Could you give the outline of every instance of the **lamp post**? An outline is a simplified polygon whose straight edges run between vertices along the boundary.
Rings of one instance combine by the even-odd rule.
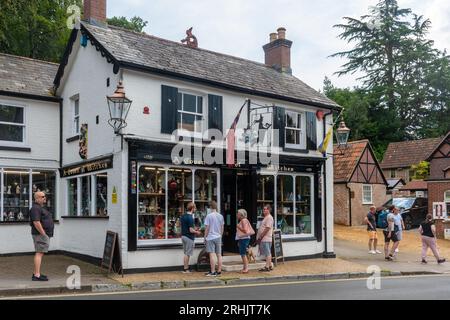
[[[126,97],[124,87],[120,80],[116,90],[112,96],[107,96],[107,101],[109,110],[110,118],[108,121],[109,125],[114,128],[114,133],[117,135],[121,135],[120,130],[127,126],[126,119],[132,103],[132,101]]]
[[[339,125],[338,129],[336,131],[336,135],[338,146],[339,147],[346,147],[347,145],[348,140],[350,132],[350,130],[346,125],[344,121],[345,120],[342,120]]]

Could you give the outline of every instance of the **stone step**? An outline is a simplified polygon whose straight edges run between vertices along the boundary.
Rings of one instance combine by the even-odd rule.
[[[236,272],[242,270],[243,266],[243,264],[242,263],[238,264],[234,263],[223,263],[222,268],[223,271],[228,272]],[[265,266],[265,262],[262,262],[258,261],[255,263],[249,263],[248,269],[251,270],[257,270],[262,268]]]

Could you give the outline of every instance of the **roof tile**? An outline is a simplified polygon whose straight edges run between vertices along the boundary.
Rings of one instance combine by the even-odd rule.
[[[368,140],[359,140],[361,141],[348,142],[346,149],[342,149],[343,152],[342,155],[336,145],[334,145],[334,182],[345,182],[349,181],[354,170],[362,154],[366,147],[369,142]]]

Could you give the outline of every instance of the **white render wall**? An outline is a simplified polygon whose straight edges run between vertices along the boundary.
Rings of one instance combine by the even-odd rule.
[[[31,234],[31,228],[29,224],[0,224],[0,255],[4,254],[19,253],[27,253],[34,252],[34,247],[33,240]],[[49,250],[59,250],[60,246],[59,242],[60,238],[60,226],[56,223],[55,228],[54,237],[50,241],[50,246]]]

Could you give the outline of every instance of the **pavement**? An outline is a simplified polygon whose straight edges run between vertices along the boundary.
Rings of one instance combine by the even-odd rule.
[[[394,262],[385,261],[383,255],[374,255],[368,254],[367,243],[367,234],[364,227],[349,227],[335,226],[335,247],[336,259],[314,259],[280,262],[272,272],[260,272],[252,269],[248,274],[242,274],[238,272],[223,272],[222,276],[213,278],[205,277],[204,272],[193,272],[189,274],[185,274],[179,271],[146,273],[140,274],[129,274],[122,277],[115,274],[107,274],[105,270],[91,264],[83,262],[73,258],[61,255],[48,255],[44,257],[42,272],[50,277],[50,282],[31,282],[33,262],[33,256],[0,257],[0,297],[54,294],[71,294],[121,292],[185,288],[219,287],[252,284],[260,284],[301,281],[361,278],[369,277],[368,267],[374,265],[379,267],[382,272],[382,276],[392,276],[422,274],[445,274],[450,273],[450,262],[438,265],[430,255],[428,265],[421,265],[420,260],[420,239],[415,229],[405,232],[398,256]],[[73,280],[73,271],[67,270],[71,266],[76,266],[80,268],[81,274],[81,289],[73,290],[67,287],[67,282]],[[441,253],[450,257],[450,241],[441,240],[438,242]],[[380,230],[379,239],[382,239]],[[380,245],[379,250],[383,251]]]

